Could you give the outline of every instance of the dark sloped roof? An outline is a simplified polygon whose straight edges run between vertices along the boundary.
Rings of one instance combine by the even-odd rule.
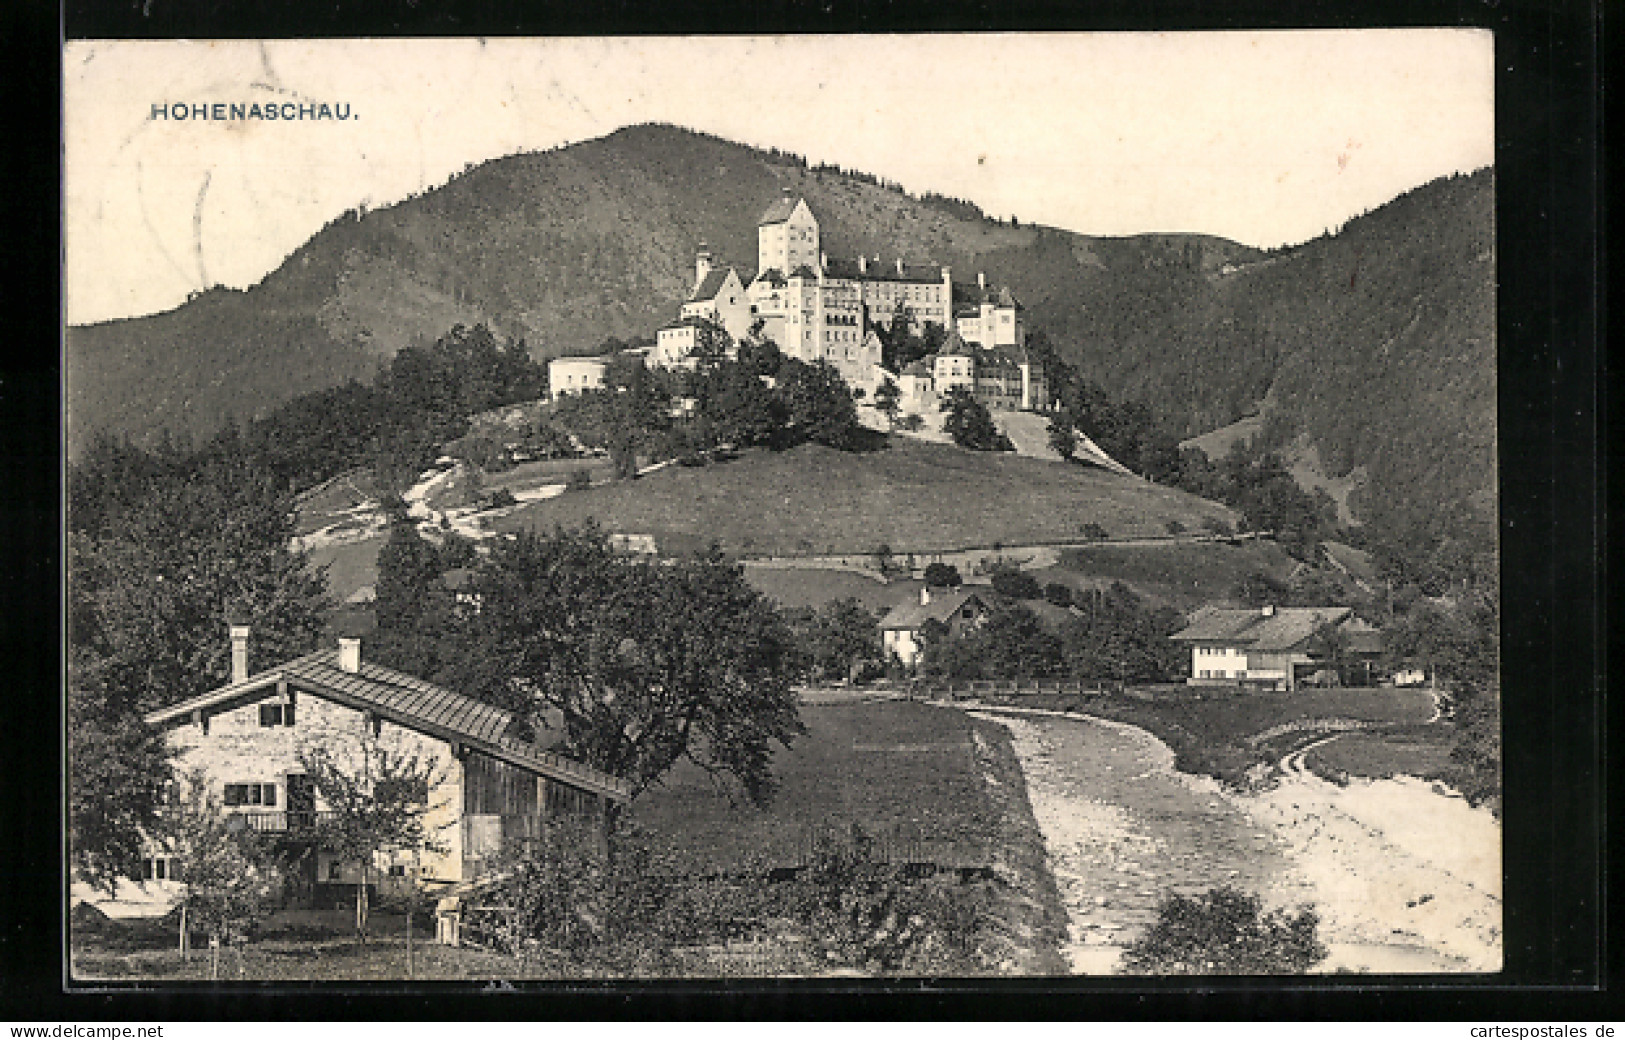
[[[940,348],[936,356],[940,357],[951,356],[975,357],[974,353],[963,338],[956,332],[950,332]]]
[[[978,284],[956,283],[953,286],[953,301],[956,306],[956,316],[969,316],[977,312],[974,310],[984,303],[999,307],[1025,310],[1024,306],[1007,286],[992,286],[984,288]]]
[[[1283,651],[1297,647],[1308,639],[1321,625],[1329,622],[1341,624],[1349,619],[1352,610],[1348,607],[1276,608],[1272,615],[1266,616],[1258,609],[1233,609],[1208,606],[1192,615],[1187,626],[1170,637],[1176,640],[1195,642],[1220,642],[1260,651]]]
[[[898,272],[895,260],[869,260],[866,265],[860,264],[859,259],[830,257],[824,273],[829,277],[860,281],[879,281],[940,284],[943,280],[941,267],[935,264],[904,262],[902,274]]]
[[[802,278],[815,280],[820,276],[807,265],[799,265],[794,271],[792,271],[790,277],[794,278],[798,277]]]
[[[765,226],[784,222],[788,220],[796,208],[799,198],[785,195],[776,200],[768,206],[759,219],[758,226]]]
[[[732,268],[712,268],[690,296],[689,303],[714,299],[731,273]]]
[[[906,375],[931,378],[932,374],[931,369],[922,358],[913,362],[905,367],[902,374]]]
[[[777,287],[782,286],[786,284],[786,280],[780,271],[775,268],[768,268],[757,275],[754,281],[761,281]]]
[[[960,588],[951,590],[941,589],[932,591],[930,603],[921,605],[916,599],[895,606],[881,619],[880,626],[883,630],[916,630],[927,620],[945,621],[972,600],[981,603],[975,591]]]
[[[320,697],[375,712],[395,723],[436,738],[465,741],[474,748],[542,775],[623,800],[631,796],[626,782],[581,763],[569,761],[509,734],[515,718],[510,712],[403,673],[364,660],[355,674],[339,667],[339,650],[323,650],[301,657],[270,670],[147,715],[149,725],[164,726],[186,721],[194,711],[252,700],[282,682]]]

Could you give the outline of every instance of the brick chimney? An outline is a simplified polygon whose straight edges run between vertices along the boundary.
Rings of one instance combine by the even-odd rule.
[[[904,273],[904,262],[900,257],[896,259],[896,266],[897,274],[901,277]]]
[[[248,647],[251,630],[247,625],[231,625],[230,629],[231,651],[231,683],[236,684],[246,681],[249,677],[248,656]]]
[[[978,271],[977,280],[979,289],[985,290],[986,287],[985,276],[984,272]]]
[[[924,606],[929,604],[931,600],[931,594],[929,586],[925,586],[920,589],[920,605]]]
[[[860,254],[858,257],[858,261],[860,274],[867,274],[868,264],[868,258],[864,255]]]
[[[1266,617],[1270,617],[1274,616],[1276,608],[1273,604],[1266,604],[1261,609],[1261,616]]]
[[[339,667],[342,671],[353,674],[359,672],[361,664],[361,640],[357,638],[339,638]]]

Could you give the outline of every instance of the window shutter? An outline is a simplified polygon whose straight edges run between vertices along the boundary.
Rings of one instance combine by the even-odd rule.
[[[264,798],[264,805],[274,807],[277,803],[277,793],[276,784],[263,784]]]

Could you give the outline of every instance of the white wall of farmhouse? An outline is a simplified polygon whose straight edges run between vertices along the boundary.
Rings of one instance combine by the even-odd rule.
[[[278,702],[274,689],[263,699],[209,716],[206,731],[196,722],[175,726],[166,736],[173,765],[180,776],[200,769],[206,777],[211,795],[224,802],[226,784],[274,784],[274,803],[226,808],[227,813],[287,812],[288,775],[305,773],[299,758],[302,749],[322,745],[343,767],[354,768],[369,724],[365,713],[301,691],[293,695],[295,725],[261,726],[260,705]],[[425,825],[443,851],[424,854],[418,862],[424,879],[462,881],[463,848],[460,823],[463,803],[463,768],[448,743],[386,721],[379,722],[379,741],[393,752],[418,755],[422,762],[432,762],[441,781],[430,793]],[[354,879],[343,869],[338,877],[331,874],[331,856],[318,859],[318,881]],[[382,857],[376,865],[383,871],[394,862]],[[318,793],[316,810],[326,809]]]

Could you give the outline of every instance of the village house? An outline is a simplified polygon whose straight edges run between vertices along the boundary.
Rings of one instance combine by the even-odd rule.
[[[320,846],[316,831],[329,809],[301,762],[301,753],[320,746],[339,763],[356,763],[368,737],[397,754],[414,754],[434,766],[440,782],[428,793],[424,821],[440,850],[379,856],[375,874],[384,888],[408,885],[410,865],[422,886],[436,889],[479,879],[509,840],[538,837],[548,819],[566,814],[604,821],[607,805],[630,799],[627,783],[518,735],[519,721],[511,712],[362,659],[360,639],[341,638],[336,649],[321,650],[257,672],[249,671],[249,629],[233,626],[231,681],[219,689],[148,714],[147,723],[162,728],[177,775],[200,772],[224,813],[302,856],[297,888],[319,899],[328,885],[356,885],[360,864],[341,861]]]
[[[1381,652],[1379,631],[1354,615],[1349,607],[1298,607],[1222,608],[1209,605],[1192,614],[1186,627],[1169,637],[1190,646],[1192,657],[1190,685],[1243,685],[1278,690],[1292,690],[1310,680],[1340,685],[1345,677],[1333,674],[1326,647],[1320,645],[1319,635],[1324,629],[1336,633],[1331,638],[1340,641],[1345,668],[1357,684],[1369,683],[1370,664]]]
[[[896,657],[905,667],[914,668],[922,652],[921,630],[928,621],[935,621],[947,626],[950,636],[957,636],[980,625],[987,615],[987,608],[978,592],[963,587],[955,589],[936,589],[925,587],[920,590],[918,598],[893,607],[880,621],[883,649],[886,654]]]
[[[591,390],[599,390],[603,388],[610,358],[604,356],[555,357],[548,362],[548,384],[551,398],[556,401],[564,394],[577,394]]]

